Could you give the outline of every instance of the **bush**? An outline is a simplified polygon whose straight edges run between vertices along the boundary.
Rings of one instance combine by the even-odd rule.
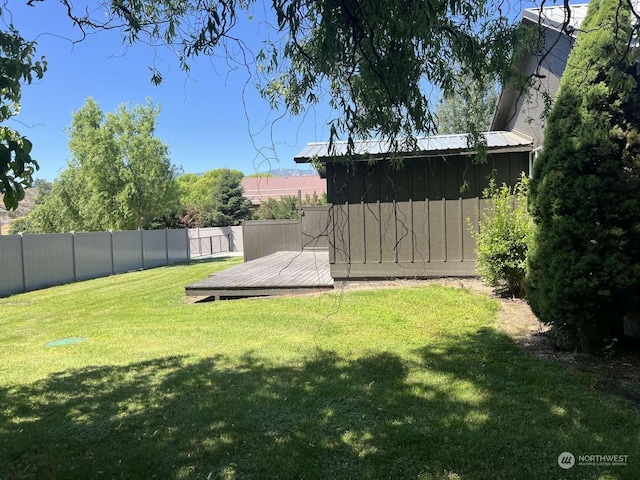
[[[536,225],[535,244],[528,258],[527,300],[539,320],[552,326],[552,336],[561,346],[586,350],[598,350],[623,340],[623,317],[638,310],[640,282],[640,97],[635,72],[635,60],[627,46],[632,31],[628,5],[613,0],[591,3],[561,81],[560,91],[547,121],[543,152],[536,162],[530,190],[530,210]]]
[[[524,172],[517,184],[512,188],[504,184],[500,187],[496,186],[495,181],[491,180],[489,188],[483,191],[483,197],[489,200],[489,204],[485,211],[480,213],[478,231],[470,225],[470,230],[476,241],[476,270],[484,282],[511,295],[520,297],[524,296],[524,282],[526,271],[526,261],[528,246],[532,232],[532,223],[527,210],[527,199],[528,179]]]

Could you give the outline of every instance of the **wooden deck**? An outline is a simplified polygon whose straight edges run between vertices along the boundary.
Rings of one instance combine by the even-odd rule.
[[[215,297],[215,300],[233,298],[255,296],[265,296],[302,293],[333,289],[333,280],[330,274],[328,251],[316,251],[299,252],[283,251],[272,254],[214,274],[204,280],[185,287],[187,296]]]

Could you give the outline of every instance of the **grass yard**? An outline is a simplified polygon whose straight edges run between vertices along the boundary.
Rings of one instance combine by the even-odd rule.
[[[183,287],[217,270],[237,264],[238,260],[210,260],[105,278],[0,299],[0,479],[76,479],[101,478],[298,479],[633,479],[640,473],[640,415],[628,401],[601,392],[597,375],[576,372],[562,365],[526,356],[495,328],[498,304],[486,297],[442,286],[362,291],[306,297],[186,304]],[[627,466],[575,466],[567,471],[558,467],[558,455],[566,450],[575,454],[628,454]],[[87,338],[83,343],[47,348],[47,341],[76,336]]]

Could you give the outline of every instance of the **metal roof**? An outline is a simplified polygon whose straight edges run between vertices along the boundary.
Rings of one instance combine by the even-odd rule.
[[[426,156],[449,155],[459,153],[472,153],[468,143],[468,134],[455,134],[453,135],[441,135],[417,138],[417,151],[408,148],[406,152],[412,155]],[[533,145],[532,138],[512,132],[500,131],[483,133],[490,151],[503,149],[514,150],[524,150],[531,149]],[[326,159],[332,157],[341,157],[347,155],[347,142],[333,142],[331,151],[329,151],[329,142],[318,142],[310,143],[293,159],[298,163],[309,162],[311,158]],[[391,148],[387,140],[367,140],[365,141],[356,141],[354,145],[354,156],[382,156],[387,154]]]
[[[567,11],[565,5],[561,5],[539,8],[531,8],[523,10],[523,18],[537,24],[539,23],[543,26],[549,28],[562,32],[566,23],[566,32],[575,37],[582,23],[586,17],[589,4],[573,4],[569,5],[571,14],[567,23]],[[631,17],[631,21],[634,26],[637,22],[636,13],[640,12],[640,0],[630,0],[630,4],[633,11]]]
[[[523,10],[523,18],[535,23],[559,31],[563,31],[563,27],[566,23],[567,27],[566,30],[574,37],[586,15],[589,4],[571,4],[570,9],[571,13],[569,21],[567,23],[567,12],[564,5],[553,6],[540,8],[531,8]]]

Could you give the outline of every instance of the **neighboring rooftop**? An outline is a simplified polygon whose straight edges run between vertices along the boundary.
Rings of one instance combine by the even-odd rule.
[[[308,195],[312,195],[315,193],[319,196],[326,192],[326,181],[318,175],[306,175],[300,176],[281,177],[279,176],[267,177],[246,177],[242,179],[242,185],[244,192],[244,196],[250,200],[252,204],[258,206],[265,200],[269,198],[280,199],[285,196],[297,196],[300,190],[303,199]]]
[[[468,134],[455,134],[453,135],[441,135],[417,138],[417,151],[409,153],[413,156],[435,156],[471,153],[473,149],[468,146]],[[486,139],[488,148],[491,151],[506,149],[513,151],[522,150],[530,150],[532,146],[532,138],[512,132],[497,131],[483,133]],[[334,142],[330,151],[328,142],[314,142],[307,145],[294,159],[298,163],[305,163],[316,157],[321,161],[328,158],[345,156],[347,152],[347,142]],[[389,142],[381,140],[369,140],[365,141],[356,141],[354,145],[354,155],[361,157],[380,157],[386,155],[389,150]]]

